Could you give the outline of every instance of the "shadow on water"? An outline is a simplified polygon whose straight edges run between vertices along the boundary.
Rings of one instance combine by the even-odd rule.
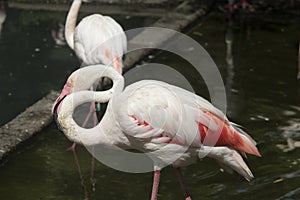
[[[299,199],[300,163],[298,147],[288,150],[287,139],[291,139],[296,143],[300,138],[299,121],[300,117],[299,86],[296,80],[299,23],[288,20],[270,23],[264,19],[245,17],[228,25],[226,14],[211,14],[203,21],[198,23],[188,31],[189,35],[200,43],[210,54],[221,71],[226,88],[228,104],[228,115],[231,120],[242,125],[258,142],[258,146],[263,156],[262,159],[250,156],[247,161],[256,178],[250,184],[238,176],[223,173],[215,162],[206,159],[188,167],[183,170],[184,175],[188,188],[194,199]],[[66,13],[27,12],[15,10],[9,10],[0,41],[0,55],[1,85],[9,85],[1,88],[1,99],[0,104],[2,113],[16,113],[46,93],[49,89],[58,88],[63,84],[65,77],[79,64],[66,46],[54,48],[55,44],[51,38],[51,27],[59,22],[63,22]],[[83,199],[84,195],[72,153],[64,151],[71,144],[53,125],[41,134],[16,151],[0,169],[0,191],[1,199]],[[90,199],[144,199],[149,197],[152,183],[152,173],[142,174],[129,174],[113,170],[96,161],[95,170],[95,192],[91,190],[89,176],[91,158],[83,147],[77,147],[78,155]],[[171,66],[187,77],[197,93],[207,95],[206,87],[201,78],[191,68],[189,64],[174,55],[164,52],[149,56],[148,62],[162,63]],[[183,199],[174,171],[167,167],[163,172],[159,199]],[[2,117],[5,121],[13,116]],[[40,16],[33,20],[32,16]]]

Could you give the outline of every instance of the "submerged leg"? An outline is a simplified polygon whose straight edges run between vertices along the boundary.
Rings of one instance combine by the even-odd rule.
[[[185,200],[191,200],[191,198],[187,191],[187,190],[184,183],[182,174],[181,169],[182,168],[175,168],[175,171],[179,181],[180,185],[181,188],[185,198]]]
[[[90,178],[92,190],[93,191],[95,192],[96,189],[95,185],[96,187],[96,179],[94,177],[95,160],[95,159],[93,155],[94,155],[94,147],[92,147],[91,165],[90,174]],[[98,118],[96,112],[94,112],[93,115],[93,122],[94,124],[92,125],[96,126],[98,122]]]
[[[75,149],[71,152],[73,152],[74,159],[76,164],[79,176],[81,181],[81,185],[84,191],[84,198],[85,200],[89,199],[88,196],[87,188],[85,184],[84,177],[83,177],[81,168],[79,162],[77,154],[75,150]]]
[[[158,190],[160,179],[160,170],[155,170],[154,173],[153,185],[152,187],[151,200],[157,200],[157,196]]]

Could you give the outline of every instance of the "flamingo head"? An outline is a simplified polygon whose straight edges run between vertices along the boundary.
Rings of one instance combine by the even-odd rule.
[[[66,84],[65,84],[63,89],[62,90],[61,94],[59,96],[55,101],[52,107],[52,114],[54,114],[58,112],[59,112],[61,105],[62,102],[64,98],[70,94],[71,94],[71,88],[72,88],[68,83]]]
[[[52,114],[58,113],[60,109],[63,99],[70,94],[76,92],[90,89],[93,84],[94,83],[100,79],[98,73],[96,65],[93,69],[95,70],[90,70],[91,68],[89,67],[81,68],[75,71],[70,75],[59,96],[55,101],[52,107]]]

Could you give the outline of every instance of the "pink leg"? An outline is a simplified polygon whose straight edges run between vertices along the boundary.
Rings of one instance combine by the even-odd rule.
[[[154,172],[154,176],[152,189],[151,200],[157,200],[158,186],[159,186],[160,178],[160,170],[155,170]]]
[[[75,151],[76,143],[73,143],[71,147],[70,147],[65,151]]]
[[[82,125],[82,127],[86,127],[86,125],[91,115],[93,114],[94,120],[94,125],[98,123],[96,122],[95,121],[95,117],[97,121],[97,117],[95,111],[94,113],[95,109],[95,104],[93,101],[90,106],[89,112],[84,121]]]
[[[182,175],[181,168],[175,168],[175,171],[179,181],[181,188],[185,198],[185,200],[191,200],[191,198],[187,191],[187,190],[183,181],[183,177]]]

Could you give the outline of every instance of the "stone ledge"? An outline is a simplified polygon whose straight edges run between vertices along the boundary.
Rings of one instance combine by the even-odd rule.
[[[31,137],[35,134],[39,132],[45,127],[52,123],[52,116],[51,111],[52,105],[55,100],[59,94],[52,90],[49,94],[31,106],[29,107],[15,118],[0,128],[0,160],[9,152],[15,149],[17,145]]]

